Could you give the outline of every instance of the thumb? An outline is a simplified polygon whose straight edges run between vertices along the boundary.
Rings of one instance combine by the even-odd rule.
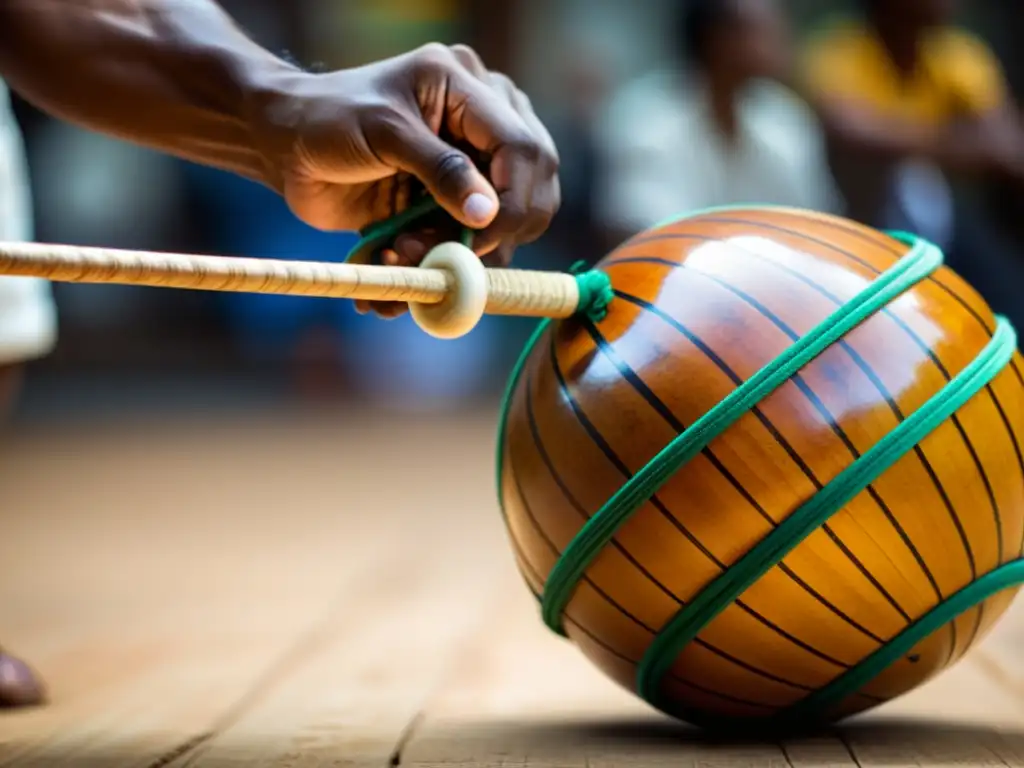
[[[438,203],[454,218],[465,226],[481,230],[491,224],[498,212],[498,196],[492,186],[466,154],[448,144],[421,123],[412,123],[395,132],[386,151],[380,152],[381,160],[418,178]]]

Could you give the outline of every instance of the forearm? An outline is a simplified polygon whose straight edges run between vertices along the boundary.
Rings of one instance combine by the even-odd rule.
[[[278,80],[296,71],[251,41],[212,0],[0,0],[0,74],[14,90],[44,111],[78,125],[198,162],[238,173],[273,186],[254,128],[263,95]]]
[[[828,135],[837,150],[893,162],[908,158],[928,159],[948,172],[967,174],[987,174],[998,170],[1000,157],[993,146],[990,135],[974,126],[965,126],[951,130],[916,125],[905,121],[888,119],[851,106],[841,105],[830,105],[820,109],[819,113]]]

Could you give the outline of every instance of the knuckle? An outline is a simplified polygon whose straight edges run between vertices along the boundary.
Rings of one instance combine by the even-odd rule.
[[[481,58],[473,48],[464,44],[456,44],[451,47],[450,51],[458,61],[473,72],[477,73],[487,70]]]
[[[536,138],[527,134],[518,137],[510,143],[511,150],[517,155],[525,159],[534,165],[539,164],[546,150]]]
[[[528,94],[516,86],[510,80],[510,86],[514,102],[520,111],[529,113],[533,111],[533,107],[532,102]]]
[[[440,185],[457,185],[462,183],[466,176],[472,169],[469,159],[462,153],[455,149],[451,149],[441,153],[435,160],[434,175]]]
[[[477,60],[480,60],[479,55],[472,46],[464,43],[455,43],[449,49],[454,53],[465,54]]]
[[[432,42],[424,45],[415,51],[413,58],[415,70],[422,73],[429,74],[450,70],[455,59],[452,49],[442,43]]]
[[[517,89],[512,80],[508,76],[501,72],[495,71],[490,71],[489,76],[490,84],[496,89],[504,92],[513,97]]]
[[[556,150],[549,147],[541,148],[541,153],[538,162],[543,171],[550,177],[557,177],[560,170],[560,158]]]

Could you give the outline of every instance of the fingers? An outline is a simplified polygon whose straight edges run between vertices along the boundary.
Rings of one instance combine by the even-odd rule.
[[[380,302],[361,300],[355,301],[355,308],[358,314],[363,315],[373,312],[372,313],[381,318],[387,320],[394,319],[404,314],[408,311],[408,304],[400,302]]]
[[[471,47],[463,44],[456,44],[451,46],[450,51],[457,61],[471,74],[484,81],[489,73],[481,58]]]
[[[520,243],[533,242],[544,233],[561,206],[561,193],[559,179],[559,160],[554,141],[545,127],[535,113],[528,97],[507,78],[501,76],[509,89],[511,102],[524,121],[546,150],[542,155],[535,174],[529,209],[521,234]]]
[[[445,239],[439,231],[434,228],[412,233],[404,233],[398,236],[390,249],[385,250],[381,255],[381,263],[386,266],[418,266],[433,247]],[[408,304],[401,302],[356,300],[355,305],[356,311],[360,314],[372,313],[384,319],[393,319],[402,315],[408,310]]]
[[[415,176],[422,182],[432,196],[451,216],[464,225],[476,229],[486,228],[493,222],[498,211],[498,194],[465,153],[453,147],[432,132],[422,120],[409,119],[399,126],[386,128],[375,141],[381,160]]]
[[[499,149],[492,158],[490,172],[492,183],[498,192],[500,205],[499,213],[495,220],[477,236],[475,247],[485,254],[496,248],[499,264],[508,265],[516,247],[536,240],[547,230],[560,205],[561,199],[558,175],[558,162],[553,143],[547,131],[536,117],[528,100],[506,77],[492,74],[495,87],[505,92],[510,104],[528,127],[536,140],[539,151],[523,152],[520,147],[506,146]]]
[[[560,190],[558,180],[558,156],[551,136],[536,115],[528,98],[504,74],[488,72],[475,52],[464,46],[453,46],[453,55],[469,77],[453,78],[453,87],[449,87],[449,101],[458,100],[460,91],[465,95],[463,109],[449,109],[452,134],[491,155],[489,174],[500,203],[497,217],[475,238],[474,247],[477,252],[497,256],[492,261],[508,265],[516,246],[534,241],[546,231],[560,205]]]
[[[561,203],[558,179],[558,156],[552,138],[535,113],[529,100],[506,76],[488,71],[476,53],[466,46],[429,45],[410,55],[403,76],[408,76],[419,114],[406,114],[401,111],[385,111],[369,143],[384,162],[416,176],[451,217],[478,232],[472,247],[489,263],[508,264],[517,245],[534,241],[546,231]],[[400,263],[418,263],[422,256],[419,249],[409,252],[407,246],[395,245]],[[490,163],[485,176],[466,153],[444,139],[473,150]]]

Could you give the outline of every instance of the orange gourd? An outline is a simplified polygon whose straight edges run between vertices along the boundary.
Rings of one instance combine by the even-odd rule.
[[[501,423],[499,490],[515,558],[530,588],[544,601],[544,616],[606,674],[671,715],[706,726],[748,721],[789,726],[838,719],[905,693],[962,658],[1004,614],[1022,580],[1024,539],[1024,372],[1013,332],[958,275],[934,260],[938,250],[913,238],[885,234],[841,218],[793,209],[750,206],[701,212],[636,235],[597,265],[611,280],[616,296],[600,323],[581,318],[543,323],[512,378]]]

